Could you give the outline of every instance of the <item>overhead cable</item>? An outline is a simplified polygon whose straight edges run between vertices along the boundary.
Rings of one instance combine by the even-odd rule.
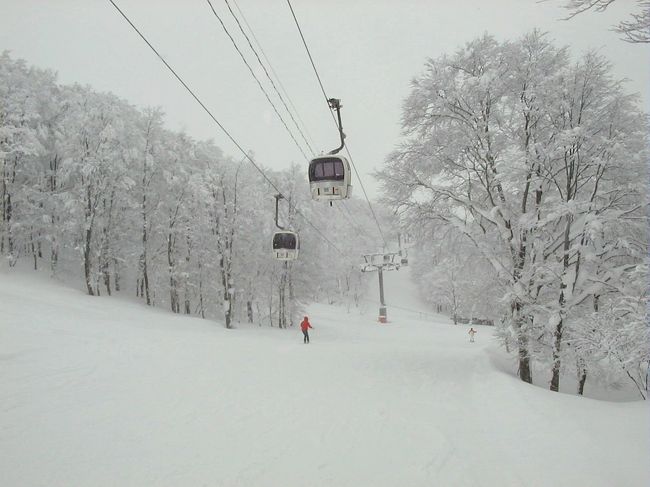
[[[329,107],[329,99],[324,88],[323,84],[308,46],[299,23],[292,6],[290,0],[287,0],[288,5],[308,56],[324,97]],[[384,243],[386,248],[388,245],[375,212],[370,201],[352,156],[346,144],[345,148],[362,190],[378,229],[380,235]],[[338,132],[339,128],[336,119],[330,110],[331,115]]]
[[[313,155],[316,153],[307,140],[305,135],[296,121],[292,113],[275,83],[261,59],[247,34],[243,28],[238,18],[233,11],[228,0],[224,0],[232,16],[236,22],[241,32],[245,38],[250,48],[253,52],[258,62],[286,110],[305,143]]]
[[[269,95],[255,74],[252,68],[239,48],[236,42],[228,30],[223,21],[214,8],[210,0],[206,0],[215,16],[219,22],[222,28],[229,38],[244,63],[247,67],[252,77],[254,78],[267,100],[282,123],[284,127],[305,159],[309,159],[291,131],[284,119],[271,99]]]
[[[276,72],[270,60],[267,56],[261,44],[257,38],[252,28],[249,24],[243,12],[240,8],[236,0],[232,0],[241,18],[248,29],[255,43],[269,67],[277,82],[281,90],[282,91],[294,112],[312,146],[315,146],[313,138],[309,132],[308,128],[304,122],[282,82],[282,81]]]
[[[108,0],[131,27],[157,56],[160,60],[195,100],[227,137],[262,176],[276,192],[282,195],[282,193],[237,141],[219,121],[194,92],[177,73],[133,23],[123,11],[118,6],[113,0]],[[342,251],[328,239],[326,235],[320,230],[301,212],[294,206],[295,212],[299,215],[333,248],[340,254],[343,255]]]
[[[306,139],[304,134],[297,123],[270,75],[261,60],[248,35],[247,35],[237,17],[230,6],[229,0],[224,0],[232,16],[237,23],[241,32],[246,39],[251,49],[254,53],[258,61],[286,109],[307,145],[315,156],[312,147]],[[279,77],[273,67],[256,37],[251,27],[248,23],[244,14],[239,7],[236,0],[232,0],[241,18],[248,29],[259,50],[269,66],[272,72],[299,120],[307,133],[307,128],[301,119],[297,110],[291,100]],[[344,200],[340,203],[342,203],[347,215],[343,211],[339,209],[355,230],[360,237],[359,228],[361,228],[354,219]]]

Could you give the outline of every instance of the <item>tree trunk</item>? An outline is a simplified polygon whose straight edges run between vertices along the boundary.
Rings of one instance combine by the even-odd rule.
[[[7,232],[7,241],[8,247],[9,263],[10,267],[15,266],[17,259],[14,249],[14,242],[12,234],[13,233],[12,218],[12,209],[11,194],[6,195],[5,221]]]
[[[577,392],[580,396],[584,394],[584,389],[587,376],[587,371],[583,360],[578,359],[577,363],[578,379],[578,388]]]
[[[189,228],[186,235],[187,251],[185,259],[186,268],[185,266],[184,289],[185,298],[184,301],[184,308],[185,314],[191,314],[190,294],[189,283],[189,273],[191,257],[191,240],[189,234]]]
[[[115,189],[113,189],[110,195],[110,199],[107,208],[106,199],[103,200],[103,205],[104,213],[109,215],[102,231],[102,242],[100,260],[100,272],[103,278],[106,289],[109,296],[111,295],[111,272],[110,268],[111,256],[110,257],[112,247],[111,242],[113,218],[113,211],[115,200]]]
[[[180,308],[177,281],[175,273],[176,273],[174,255],[174,239],[172,234],[168,232],[167,245],[167,251],[170,286],[170,302],[171,310],[175,313],[180,313]]]
[[[205,313],[203,295],[203,277],[201,260],[199,257],[198,262],[199,285],[199,311],[202,318],[205,319]]]
[[[584,389],[586,381],[587,375],[587,368],[584,359],[577,357],[577,368],[578,386],[577,393],[580,395],[584,395]],[[593,295],[593,308],[596,313],[599,309],[599,295]]]
[[[295,300],[293,282],[291,273],[288,273],[287,275],[289,294],[289,311],[288,315],[289,326],[293,328],[294,322],[293,323],[294,316],[294,304]],[[285,264],[288,268],[288,263],[285,262]],[[348,288],[349,290],[349,285]]]
[[[144,296],[147,305],[151,305],[150,287],[149,283],[148,266],[146,252],[143,256],[143,271],[141,283],[141,296]]]
[[[223,292],[223,305],[225,325],[228,329],[232,328],[233,308],[234,292],[232,291],[231,274],[230,276],[229,262],[226,262],[223,252],[219,260]]]
[[[532,383],[532,372],[530,363],[529,346],[528,339],[524,325],[526,321],[521,312],[521,304],[518,302],[514,302],[511,307],[513,316],[512,318],[517,334],[518,358],[518,373],[521,380],[528,383]]]
[[[50,232],[51,238],[50,261],[50,268],[53,275],[56,273],[58,261],[58,244],[57,233],[55,229],[59,220],[55,212],[55,209],[53,205],[50,217],[50,223],[52,231]],[[50,159],[49,164],[50,173],[48,179],[48,190],[52,195],[57,189],[57,177],[59,158],[58,154],[54,154],[54,157]]]
[[[106,287],[107,293],[110,297],[112,295],[111,290],[111,279],[110,274],[109,267],[108,263],[105,263],[103,267],[102,273],[105,287]]]
[[[85,226],[83,252],[84,262],[84,273],[88,294],[92,296],[98,294],[98,290],[94,288],[94,283],[92,279],[92,254],[91,250],[93,230],[94,226],[95,208],[92,201],[91,186],[87,184],[86,189],[86,204],[84,221]]]
[[[147,252],[148,244],[148,237],[147,226],[148,226],[146,210],[146,189],[143,187],[143,195],[141,204],[142,226],[142,248],[141,259],[142,277],[144,293],[147,305],[151,305],[151,301],[149,284]],[[146,171],[143,180],[143,186],[144,186],[146,179]]]
[[[90,248],[92,235],[92,229],[89,225],[85,232],[85,240],[83,252],[84,256],[84,269],[85,281],[87,288],[88,294],[92,296],[95,295],[93,288],[91,277],[91,269],[92,269]]]
[[[559,324],[555,328],[554,334],[553,359],[552,371],[552,375],[550,383],[550,390],[555,392],[559,392],[561,360],[560,357],[560,352],[563,329],[563,321],[561,318]]]
[[[279,288],[279,301],[278,322],[280,328],[287,328],[287,310],[286,301],[287,279],[287,271],[288,267],[287,262],[284,262],[283,268],[280,281]]]
[[[285,310],[284,293],[284,289],[282,279],[281,280],[280,285],[278,289],[279,304],[278,305],[278,328],[285,328],[285,320],[284,316]]]
[[[101,256],[100,272],[109,297],[111,294],[111,287],[110,266],[110,262],[108,256],[109,251],[108,246],[108,231],[106,226],[103,231],[103,240]]]
[[[51,250],[50,261],[50,268],[52,275],[56,275],[58,260],[58,242],[55,236],[52,236]]]
[[[565,314],[566,296],[565,292],[567,288],[566,277],[569,266],[570,235],[572,219],[569,215],[565,228],[564,234],[563,257],[563,273],[561,277],[560,288],[560,295],[558,300],[559,310],[559,321],[556,326],[554,332],[553,360],[552,371],[552,375],[550,385],[550,391],[559,392],[560,379],[561,359],[560,357]]]
[[[118,259],[114,258],[113,260],[114,276],[114,283],[115,291],[118,292],[120,291],[120,272],[119,263]]]
[[[146,225],[147,227],[146,218],[143,224],[142,235],[142,240],[143,250],[141,254],[141,263],[142,277],[141,288],[142,286],[141,296],[145,296],[146,302],[147,305],[151,305],[151,302],[149,286],[148,265],[147,258],[147,241],[148,239]]]
[[[5,175],[6,168],[3,168],[2,180],[0,181],[2,184],[2,192],[0,195],[0,202],[1,218],[0,222],[2,225],[0,235],[0,254],[4,254],[5,248],[5,234],[7,230],[6,219],[6,199],[7,195],[6,184],[6,173]]]
[[[30,243],[31,251],[33,259],[34,269],[36,272],[38,269],[38,257],[37,246],[35,245],[34,238],[34,234],[32,229]]]

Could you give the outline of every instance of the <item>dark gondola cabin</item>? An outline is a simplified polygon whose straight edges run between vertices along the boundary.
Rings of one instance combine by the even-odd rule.
[[[273,239],[273,254],[276,259],[285,261],[297,259],[299,251],[299,238],[297,233],[289,231],[279,231],[274,234]]]
[[[351,194],[351,187],[350,183],[351,179],[350,166],[346,158],[336,155],[324,155],[312,159],[309,165],[309,177],[312,199],[328,201],[350,198]]]

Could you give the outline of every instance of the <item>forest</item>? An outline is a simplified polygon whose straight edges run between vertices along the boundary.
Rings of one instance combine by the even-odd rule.
[[[0,57],[0,200],[0,252],[12,267],[21,259],[35,269],[45,268],[54,276],[82,283],[89,296],[122,292],[137,297],[147,304],[164,307],[174,312],[221,320],[228,329],[238,321],[285,327],[295,324],[306,303],[320,299],[352,306],[362,298],[362,276],[358,266],[361,254],[373,243],[368,208],[358,199],[336,208],[311,202],[305,169],[295,165],[286,171],[264,170],[264,176],[244,158],[234,159],[224,154],[212,141],[196,141],[187,135],[166,130],[164,114],[157,108],[138,109],[110,93],[99,93],[87,86],[58,84],[54,73],[29,66],[5,52]],[[280,205],[279,223],[301,235],[301,259],[289,263],[272,260],[272,239],[275,228],[275,192],[265,177],[285,196]]]

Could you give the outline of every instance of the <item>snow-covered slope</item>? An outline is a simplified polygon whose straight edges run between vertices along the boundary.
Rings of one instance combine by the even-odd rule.
[[[311,305],[312,343],[304,346],[299,331],[244,327],[228,331],[219,324],[171,314],[117,298],[94,298],[30,275],[3,272],[0,277],[0,484],[8,486],[347,486],[648,486],[649,424],[647,403],[610,403],[553,393],[522,383],[498,369],[490,358],[494,353],[487,329],[481,329],[476,343],[468,343],[466,328],[424,320],[389,308],[390,325],[377,325],[374,305],[364,316],[323,305]],[[400,292],[412,294],[405,277],[388,279],[401,291],[386,289],[389,305]]]

